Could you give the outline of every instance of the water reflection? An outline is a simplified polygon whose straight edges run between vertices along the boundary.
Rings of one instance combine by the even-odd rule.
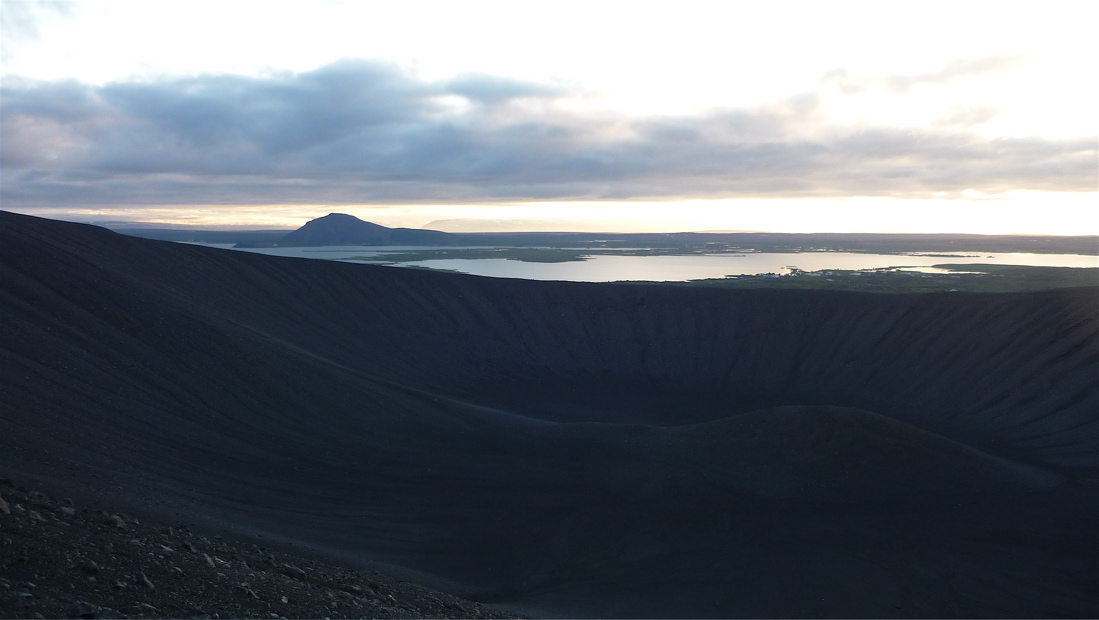
[[[1017,253],[981,254],[970,252],[911,254],[877,254],[842,252],[815,251],[796,253],[752,253],[670,256],[641,256],[591,255],[584,261],[541,263],[502,259],[438,259],[397,263],[401,266],[442,269],[483,276],[545,280],[561,280],[599,282],[614,281],[683,281],[707,278],[720,278],[730,275],[787,274],[794,268],[809,272],[828,269],[853,270],[901,267],[926,273],[943,273],[931,265],[976,263],[985,264],[1071,267],[1099,267],[1099,257],[1082,255]],[[367,247],[361,246],[329,246],[305,248],[265,248],[244,250],[268,255],[346,260],[356,257],[383,255],[387,252],[439,249],[456,250],[460,247],[434,248],[406,246]],[[223,247],[227,244],[201,244]]]
[[[794,253],[759,253],[740,255],[641,256],[616,256],[598,255],[581,262],[549,263],[532,263],[502,259],[440,259],[403,263],[402,266],[417,266],[452,270],[476,275],[543,280],[563,280],[596,282],[637,280],[660,281],[682,281],[707,278],[721,278],[728,275],[787,274],[794,268],[806,271],[832,269],[853,270],[895,267],[907,267],[928,273],[943,272],[930,266],[937,264],[958,263],[1078,267],[1099,267],[1099,258],[1094,256],[1033,254],[1018,253],[961,257],[894,255],[830,252]]]

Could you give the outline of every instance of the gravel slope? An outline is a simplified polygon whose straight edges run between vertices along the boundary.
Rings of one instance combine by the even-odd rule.
[[[274,549],[224,538],[200,535],[183,526],[154,525],[123,514],[95,510],[16,486],[8,477],[0,480],[0,618],[324,618],[507,618],[511,616],[472,602],[373,572],[361,572]]]

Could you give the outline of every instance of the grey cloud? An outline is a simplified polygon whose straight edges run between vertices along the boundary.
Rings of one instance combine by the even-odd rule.
[[[88,145],[97,135],[97,128],[101,128],[112,115],[98,100],[92,88],[72,81],[39,84],[13,79],[6,79],[0,96],[0,166],[22,167],[56,160],[64,155],[69,157]]]
[[[996,110],[977,106],[948,111],[933,125],[915,132],[886,128],[863,131],[829,124],[817,95],[803,94],[762,106],[697,115],[637,118],[611,113],[579,113],[555,104],[557,98],[572,94],[558,88],[471,75],[443,82],[420,81],[387,64],[346,60],[305,73],[255,77],[209,75],[150,82],[115,83],[101,86],[7,80],[0,91],[0,182],[4,204],[13,207],[65,204],[255,204],[408,202],[754,196],[923,196],[938,192],[1031,190],[1092,191],[1096,185],[1095,140],[993,140],[964,130],[991,117]],[[466,97],[473,105],[457,108],[445,102],[448,97]]]
[[[473,101],[497,103],[511,99],[522,98],[542,98],[559,96],[565,94],[561,89],[552,87],[546,85],[488,75],[472,73],[467,73],[447,81],[444,88],[450,93],[461,96]]]
[[[307,73],[262,79],[236,76],[204,76],[158,83],[131,83],[105,86],[101,91],[105,103],[127,113],[136,121],[194,147],[214,148],[238,145],[256,149],[266,155],[295,152],[338,140],[350,134],[375,126],[393,126],[419,119],[433,106],[428,97],[438,90],[412,81],[392,67],[359,61],[342,61]]]
[[[1,111],[5,116],[13,114],[31,115],[41,118],[48,118],[61,122],[80,122],[102,114],[101,104],[97,99],[96,91],[91,87],[72,80],[44,83],[25,80],[17,77],[5,77],[3,87],[4,107]]]

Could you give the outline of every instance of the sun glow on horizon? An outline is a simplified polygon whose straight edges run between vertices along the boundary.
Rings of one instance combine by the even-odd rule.
[[[291,205],[257,205],[235,206],[230,209],[218,205],[172,206],[96,209],[20,210],[29,214],[88,223],[139,222],[152,225],[210,227],[297,228],[308,221],[332,213],[344,213],[388,227],[429,228],[434,221],[464,232],[525,231],[612,233],[718,231],[812,233],[896,233],[1071,236],[1099,234],[1099,210],[1094,209],[1095,197],[1088,194],[1050,194],[1038,192],[1015,192],[1007,196],[982,199],[911,199],[907,200],[864,198],[830,199],[738,199],[734,200],[529,202],[505,204]],[[1033,212],[1040,209],[1045,215],[1041,227],[1034,227]]]

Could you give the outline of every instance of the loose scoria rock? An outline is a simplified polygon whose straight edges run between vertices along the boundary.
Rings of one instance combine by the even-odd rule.
[[[288,565],[283,568],[283,573],[290,577],[301,580],[305,579],[306,575],[303,570],[294,566]]]

